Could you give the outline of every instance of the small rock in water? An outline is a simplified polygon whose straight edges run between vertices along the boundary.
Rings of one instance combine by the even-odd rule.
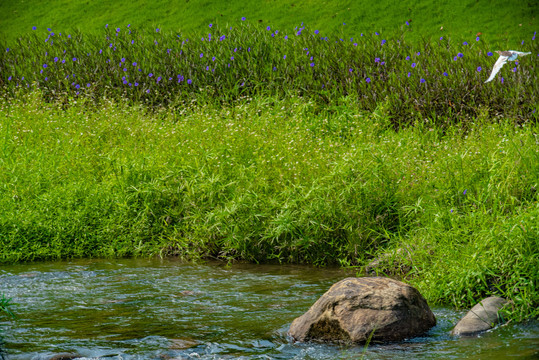
[[[76,359],[81,357],[80,355],[72,353],[62,353],[54,355],[53,356],[48,359],[50,360],[71,360]]]
[[[190,339],[171,339],[169,349],[186,349],[194,347],[200,344],[196,340]]]
[[[501,321],[498,314],[499,310],[503,308],[509,302],[501,297],[492,296],[484,299],[474,306],[457,324],[451,332],[452,335],[473,335],[492,328]]]
[[[396,341],[420,335],[428,330],[436,324],[436,320],[425,299],[416,289],[402,282],[388,278],[380,277],[365,277],[361,278],[347,278],[336,283],[323,295],[315,302],[308,312],[293,321],[288,334],[297,341],[319,340],[328,341],[362,343],[367,342],[370,337],[372,341]]]

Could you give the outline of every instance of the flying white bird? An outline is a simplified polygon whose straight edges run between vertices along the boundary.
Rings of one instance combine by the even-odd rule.
[[[518,57],[519,56],[523,56],[531,54],[531,52],[525,52],[527,53],[511,50],[507,51],[494,51],[500,55],[493,68],[489,78],[484,82],[486,83],[494,79],[494,78],[499,71],[507,61],[515,61]]]

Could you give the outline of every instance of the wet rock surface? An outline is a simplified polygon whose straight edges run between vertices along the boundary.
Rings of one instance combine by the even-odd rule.
[[[297,341],[307,341],[311,340],[341,342],[365,343],[372,336],[371,341],[396,341],[420,335],[428,330],[436,324],[435,317],[422,295],[414,288],[402,282],[388,278],[380,277],[365,277],[361,278],[347,278],[336,283],[323,295],[319,298],[307,312],[293,321],[288,334]]]
[[[484,299],[474,306],[457,324],[451,332],[452,335],[473,335],[490,329],[500,322],[499,311],[509,302],[501,297],[492,296]]]

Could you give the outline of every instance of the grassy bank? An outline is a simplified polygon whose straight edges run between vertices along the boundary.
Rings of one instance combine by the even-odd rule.
[[[38,90],[15,99],[1,98],[0,136],[0,262],[85,257],[176,255],[192,259],[205,257],[263,262],[272,261],[363,266],[377,255],[403,246],[411,254],[398,260],[413,266],[407,277],[430,301],[467,307],[485,295],[500,294],[515,301],[514,318],[537,316],[538,296],[539,196],[539,141],[536,124],[519,124],[479,117],[462,128],[457,125],[442,129],[427,122],[394,131],[382,104],[372,113],[361,112],[353,99],[343,97],[341,107],[326,109],[305,98],[253,97],[235,101],[231,106],[204,105],[150,112],[142,107],[102,100],[98,106],[84,97],[57,104],[46,103]]]
[[[2,30],[0,38],[11,41],[23,34],[31,32],[33,25],[41,31],[51,27],[55,32],[71,33],[76,30],[97,33],[107,24],[159,27],[167,31],[182,31],[186,34],[193,34],[211,23],[224,25],[236,23],[240,17],[283,31],[289,31],[303,23],[314,29],[324,30],[330,33],[342,31],[346,37],[356,37],[361,33],[370,34],[377,31],[386,36],[392,36],[398,28],[397,24],[403,24],[407,20],[413,25],[414,31],[410,36],[416,39],[424,37],[436,39],[440,36],[451,34],[458,41],[471,40],[479,31],[494,45],[504,48],[514,48],[528,38],[528,34],[536,30],[539,8],[537,0],[520,1],[516,0],[454,0],[450,2],[429,2],[380,0],[375,2],[314,0],[293,2],[284,0],[261,1],[251,0],[242,1],[236,0],[229,1],[207,0],[173,1],[157,0],[149,2],[143,0],[90,2],[81,0],[45,2],[37,0],[13,0],[0,2],[0,23]]]

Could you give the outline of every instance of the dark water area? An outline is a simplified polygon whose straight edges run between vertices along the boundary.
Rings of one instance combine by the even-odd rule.
[[[396,343],[361,346],[345,346],[311,343],[294,343],[286,335],[291,322],[306,311],[333,283],[356,273],[340,269],[323,269],[304,266],[292,266],[239,264],[230,266],[221,263],[187,264],[171,259],[122,259],[118,260],[84,260],[7,265],[0,266],[0,290],[18,304],[13,309],[20,319],[0,323],[3,335],[5,358],[10,360],[21,359],[44,360],[60,353],[74,353],[85,359],[347,359],[539,359],[539,322],[504,325],[475,337],[459,338],[449,336],[449,331],[466,312],[433,306],[438,324],[424,336]]]

